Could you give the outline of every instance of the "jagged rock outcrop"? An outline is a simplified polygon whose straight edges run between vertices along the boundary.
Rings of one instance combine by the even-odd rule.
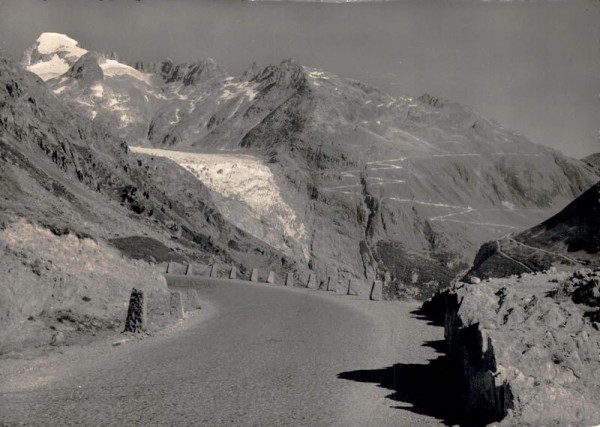
[[[219,78],[223,79],[229,76],[226,70],[218,64],[211,58],[203,58],[195,62],[176,64],[170,59],[157,63],[136,62],[134,68],[144,72],[158,74],[165,83],[181,83],[185,86],[194,85],[205,82],[210,79]]]
[[[596,170],[599,175],[600,175],[600,153],[596,153],[588,156],[583,159],[584,162]]]
[[[102,81],[104,76],[103,72],[99,64],[99,56],[93,52],[88,52],[78,59],[65,74],[65,76],[77,80],[82,87],[90,87],[95,83]]]
[[[423,306],[423,313],[439,322],[443,318],[447,354],[458,389],[464,418],[482,424],[495,422],[499,425],[596,425],[600,419],[600,410],[596,403],[600,395],[597,385],[600,378],[600,369],[597,358],[600,345],[598,291],[600,284],[600,269],[592,270],[587,269],[570,274],[563,273],[526,274],[520,278],[494,279],[471,285],[462,283],[437,294]]]
[[[459,294],[454,292],[445,295],[445,339],[450,368],[460,395],[458,401],[462,404],[461,412],[476,425],[483,425],[502,420],[514,406],[514,399],[511,388],[504,374],[497,364],[497,358],[494,340],[488,335],[479,322],[472,323],[477,314],[469,311],[473,309],[462,297],[459,301]]]

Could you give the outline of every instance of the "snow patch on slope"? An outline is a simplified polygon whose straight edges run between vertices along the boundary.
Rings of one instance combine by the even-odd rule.
[[[46,81],[59,76],[67,72],[70,66],[66,61],[62,59],[57,55],[53,55],[51,59],[47,61],[37,63],[26,67],[28,71],[32,72],[37,75],[43,80]]]
[[[283,194],[294,190],[282,188],[272,171],[261,159],[248,155],[194,153],[139,147],[130,147],[132,152],[168,158],[188,170],[211,190],[215,204],[226,219],[244,231],[262,240],[271,246],[289,255],[293,255],[298,249],[307,260],[310,252],[306,227],[294,208],[284,199]]]
[[[121,63],[115,60],[110,59],[106,59],[99,64],[105,76],[111,77],[120,76],[127,76],[132,77],[145,83],[149,85],[152,84],[150,75],[139,71],[127,65]]]

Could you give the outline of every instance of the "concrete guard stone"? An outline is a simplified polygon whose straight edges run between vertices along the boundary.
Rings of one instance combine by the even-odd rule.
[[[189,306],[190,306],[194,309],[200,309],[201,307],[200,299],[198,293],[196,289],[188,289],[187,291],[187,295]]]
[[[214,265],[211,265],[209,276],[211,278],[216,278],[218,274],[218,271],[216,265],[212,264]]]
[[[359,283],[358,281],[354,279],[350,279],[348,282],[348,286],[347,295],[359,296]]]
[[[383,282],[376,279],[373,283],[370,295],[370,300],[375,301],[381,301],[382,299],[383,286]]]
[[[193,266],[192,268],[191,264],[187,264],[186,271],[185,270],[185,275],[193,275]]]
[[[326,291],[333,292],[337,292],[337,281],[334,281],[331,276],[328,276],[326,288]]]
[[[267,279],[267,283],[272,284],[276,283],[275,282],[275,273],[272,271],[270,271]]]
[[[229,278],[230,279],[234,280],[237,279],[237,270],[235,266],[233,266],[230,273]]]
[[[179,319],[184,319],[184,312],[182,296],[180,291],[170,291],[170,316]]]
[[[250,281],[253,282],[258,282],[258,275],[259,273],[257,268],[253,268],[251,274]]]
[[[286,273],[284,285],[287,286],[293,286],[293,273],[289,272],[287,273]]]
[[[125,325],[124,332],[133,332],[135,333],[144,331],[146,329],[147,309],[146,299],[142,290],[138,290],[134,287],[131,293],[128,311]]]
[[[316,289],[317,287],[317,283],[316,278],[314,274],[309,274],[308,280],[307,283],[307,288],[312,289]]]

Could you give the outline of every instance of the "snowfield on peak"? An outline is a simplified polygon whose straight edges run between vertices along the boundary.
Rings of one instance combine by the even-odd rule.
[[[37,40],[38,45],[37,49],[40,54],[52,54],[63,51],[68,53],[69,56],[76,59],[87,53],[87,50],[80,48],[77,41],[63,34],[47,32],[48,33],[42,33]]]
[[[293,189],[275,175],[273,171],[259,158],[244,154],[221,154],[195,153],[151,148],[129,147],[135,153],[167,158],[189,171],[209,189],[216,206],[224,217],[246,232],[289,255],[302,255],[306,261],[310,254],[307,229],[303,220],[303,212],[299,212],[301,205],[295,206],[293,201],[301,198]]]
[[[22,63],[27,70],[33,72],[47,82],[48,88],[61,98],[70,100],[81,107],[81,111],[91,119],[105,122],[122,137],[138,142],[145,140],[147,132],[147,125],[159,102],[163,97],[160,78],[153,74],[138,70],[113,58],[81,48],[76,41],[65,35],[54,33],[43,33],[25,53]]]
[[[71,65],[77,61],[82,56],[88,52],[86,49],[80,48],[77,41],[63,34],[47,32],[49,33],[42,33],[34,45],[26,53],[23,61],[27,70],[36,74],[46,81],[59,76],[67,72]]]

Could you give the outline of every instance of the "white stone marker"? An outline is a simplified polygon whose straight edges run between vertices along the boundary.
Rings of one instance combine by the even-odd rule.
[[[354,279],[350,279],[348,282],[348,286],[347,295],[359,296],[359,283],[358,281]]]
[[[181,292],[177,291],[170,291],[170,313],[171,317],[174,317],[178,319],[184,319],[184,313],[183,302]]]
[[[293,286],[293,273],[289,272],[287,272],[285,278],[285,286]]]
[[[383,286],[383,282],[378,280],[374,280],[370,295],[370,300],[375,301],[381,301],[382,299]]]

